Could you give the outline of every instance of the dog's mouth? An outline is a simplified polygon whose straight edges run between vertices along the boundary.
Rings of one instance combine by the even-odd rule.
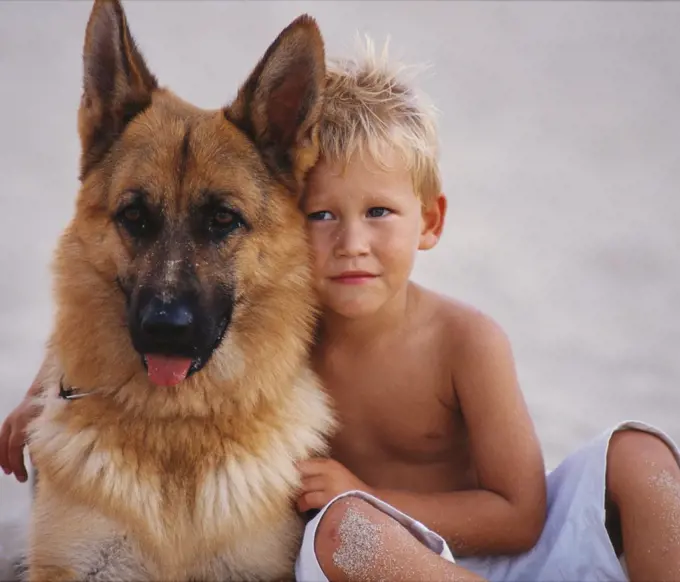
[[[186,379],[189,374],[194,361],[190,358],[171,357],[159,354],[144,354],[143,359],[149,379],[154,385],[166,387],[173,386]]]
[[[219,324],[217,337],[211,346],[201,354],[188,357],[184,354],[152,353],[142,353],[142,359],[149,381],[156,386],[165,387],[175,386],[203,368],[208,362],[222,341],[230,320],[230,316],[225,316]]]

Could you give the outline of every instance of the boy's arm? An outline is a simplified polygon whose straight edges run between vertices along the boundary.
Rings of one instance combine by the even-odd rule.
[[[546,489],[543,459],[536,435],[517,381],[510,345],[503,331],[491,320],[480,314],[474,314],[466,331],[457,336],[461,342],[453,351],[455,376],[453,382],[468,432],[468,440],[477,473],[479,485],[478,489],[445,493],[418,494],[400,490],[376,489],[369,487],[338,462],[330,459],[311,460],[301,463],[302,485],[298,506],[301,511],[322,507],[338,494],[355,489],[369,492],[416,519],[446,539],[454,553],[461,556],[522,553],[534,546],[543,528],[546,509]]]
[[[8,475],[14,473],[19,482],[25,482],[28,478],[23,453],[26,441],[26,428],[30,421],[39,413],[40,407],[36,399],[44,389],[42,383],[52,363],[49,348],[48,352],[39,370],[21,402],[7,417],[0,428],[0,468]]]
[[[454,386],[468,432],[469,442],[479,481],[479,489],[447,493],[421,495],[391,490],[378,490],[373,493],[443,536],[458,555],[520,553],[534,546],[542,531],[546,512],[546,487],[544,463],[539,443],[517,380],[512,352],[507,337],[497,324],[485,316],[476,313],[454,356]]]

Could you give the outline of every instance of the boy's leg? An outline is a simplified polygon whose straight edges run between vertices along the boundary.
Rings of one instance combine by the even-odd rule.
[[[324,514],[316,531],[314,546],[319,564],[327,579],[333,582],[368,582],[382,580],[397,582],[412,582],[418,580],[425,580],[433,582],[459,580],[479,581],[483,579],[443,558],[427,547],[402,525],[394,519],[365,500],[354,497],[346,497],[333,503]]]
[[[627,569],[631,580],[680,581],[680,468],[678,460],[667,444],[655,435],[632,429],[615,432],[611,439],[607,455],[607,490],[616,514],[612,516],[611,523],[620,522],[622,540]]]
[[[337,497],[319,511],[306,526],[295,568],[297,582],[331,582],[388,580],[396,582],[460,580],[480,582],[483,578],[456,564],[446,543],[441,537],[410,517],[381,500],[362,491],[349,491]]]

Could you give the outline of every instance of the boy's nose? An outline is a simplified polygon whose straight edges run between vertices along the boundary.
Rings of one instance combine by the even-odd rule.
[[[340,232],[335,246],[336,255],[340,257],[353,257],[367,255],[370,249],[369,238],[361,224],[348,224],[343,227]]]

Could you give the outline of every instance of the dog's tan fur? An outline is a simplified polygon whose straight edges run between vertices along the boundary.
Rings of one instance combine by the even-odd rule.
[[[53,365],[44,374],[44,410],[32,427],[29,449],[39,473],[32,523],[29,580],[271,580],[291,578],[303,524],[294,509],[293,496],[298,482],[295,461],[325,451],[325,437],[334,425],[329,404],[307,362],[315,317],[304,223],[297,207],[305,176],[317,158],[316,127],[320,116],[325,69],[322,37],[310,17],[297,19],[276,39],[230,106],[217,111],[199,110],[158,85],[133,42],[118,0],[96,0],[88,25],[84,50],[84,91],[79,114],[82,184],[74,217],[59,241],[54,264],[57,313],[49,348]],[[227,283],[237,289],[237,304],[225,336],[204,368],[172,388],[152,386],[125,326],[126,300],[120,283],[133,274],[171,294],[180,277],[177,264],[190,261],[206,294]],[[110,217],[130,191],[143,187],[179,231],[202,190],[226,191],[251,219],[252,229],[215,249],[178,236],[160,254],[141,254]],[[58,394],[61,381],[89,394],[77,400],[63,400]]]

